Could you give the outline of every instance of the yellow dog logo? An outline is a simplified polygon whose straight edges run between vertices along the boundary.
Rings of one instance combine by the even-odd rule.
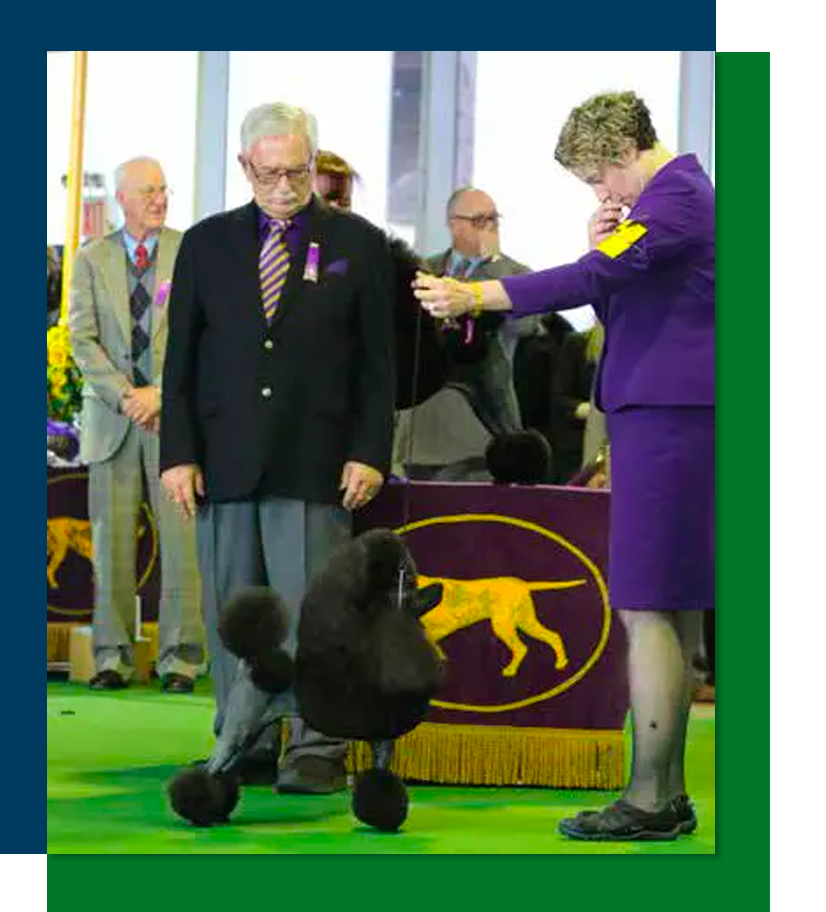
[[[73,551],[90,562],[92,558],[92,544],[90,522],[69,517],[54,517],[47,520],[47,582],[49,587],[53,589],[59,588],[56,578],[56,574],[69,552]],[[146,524],[138,523],[137,537],[138,541],[146,532]]]
[[[530,582],[514,577],[504,577],[463,580],[429,577],[419,575],[418,582],[422,586],[437,582],[443,584],[443,595],[439,604],[420,619],[432,641],[436,644],[450,634],[483,620],[489,620],[494,634],[510,649],[513,658],[502,671],[504,677],[515,677],[528,649],[518,635],[519,630],[552,646],[556,656],[555,668],[562,669],[569,663],[564,644],[559,634],[545,627],[537,618],[531,592],[564,589],[585,585],[586,579],[552,582]]]

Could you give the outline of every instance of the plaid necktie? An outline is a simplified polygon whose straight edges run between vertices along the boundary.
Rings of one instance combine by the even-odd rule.
[[[263,245],[259,260],[260,283],[262,302],[265,317],[269,322],[275,314],[280,296],[289,270],[289,250],[285,241],[285,233],[290,224],[289,220],[272,219],[270,223],[270,232]]]

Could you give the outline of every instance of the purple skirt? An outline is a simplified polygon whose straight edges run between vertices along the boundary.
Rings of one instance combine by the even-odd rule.
[[[715,584],[714,538],[715,412],[713,407],[644,407],[627,409],[606,415],[611,449],[611,495],[609,593],[613,609],[670,611],[714,608]]]

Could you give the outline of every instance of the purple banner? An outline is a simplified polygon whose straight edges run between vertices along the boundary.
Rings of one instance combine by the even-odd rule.
[[[88,512],[88,472],[86,468],[59,469],[47,467],[47,622],[91,622],[94,603],[91,534]],[[145,495],[137,523],[136,578],[144,622],[157,620],[160,580],[160,561],[157,528]]]
[[[443,601],[422,620],[450,662],[448,680],[426,721],[458,724],[543,727],[561,729],[622,729],[628,704],[624,632],[608,606],[606,582],[609,492],[591,489],[393,482],[359,515],[358,530],[386,526],[402,533],[413,553],[420,575],[444,583]]]

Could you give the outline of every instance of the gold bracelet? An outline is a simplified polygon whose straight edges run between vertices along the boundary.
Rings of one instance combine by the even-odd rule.
[[[481,313],[483,309],[483,295],[480,283],[461,282],[452,277],[444,276],[443,281],[447,282],[449,285],[458,287],[464,290],[467,289],[472,297],[472,305],[468,312],[472,317],[477,318]]]

